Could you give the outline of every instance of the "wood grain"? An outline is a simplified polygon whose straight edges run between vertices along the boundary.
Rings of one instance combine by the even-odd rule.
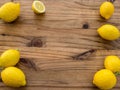
[[[108,41],[101,39],[97,32],[97,28],[104,24],[108,23],[116,26],[120,29],[120,4],[119,6],[120,1],[118,0],[114,1],[115,8],[115,12],[111,19],[107,21],[100,17],[99,12],[99,5],[105,0],[42,0],[46,7],[46,13],[41,15],[37,15],[32,12],[31,7],[33,0],[12,0],[15,2],[20,2],[21,6],[21,13],[19,18],[15,22],[11,23],[6,23],[1,20],[0,23],[0,54],[5,50],[12,48],[15,49],[19,49],[21,53],[21,61],[16,65],[23,70],[26,75],[27,81],[27,86],[17,89],[18,90],[35,90],[33,89],[40,90],[94,90],[98,90],[92,83],[93,76],[95,72],[103,68],[104,58],[108,55],[116,55],[120,57],[120,39],[113,41]],[[7,87],[0,81],[0,89],[5,90],[16,90],[12,88]],[[117,77],[118,81],[117,84],[113,90],[120,90],[120,76]],[[5,0],[0,2],[0,5],[4,4],[5,2],[12,1],[10,0]],[[96,50],[93,52],[88,54],[89,50]]]

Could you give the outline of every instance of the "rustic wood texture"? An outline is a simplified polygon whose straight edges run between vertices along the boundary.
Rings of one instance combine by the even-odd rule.
[[[17,89],[10,88],[5,86],[1,81],[0,84],[0,89],[5,90],[44,90],[98,90],[92,83],[93,76],[96,71],[104,68],[103,64],[104,58],[108,55],[115,55],[120,56],[120,39],[113,41],[107,41],[100,38],[96,30],[102,25],[106,23],[112,24],[116,26],[120,29],[120,0],[116,0],[114,3],[115,7],[115,12],[111,19],[107,21],[100,17],[99,12],[99,7],[101,3],[106,0],[42,0],[46,7],[46,13],[41,15],[37,15],[32,12],[31,7],[33,0],[11,0],[15,2],[20,2],[21,6],[21,13],[19,18],[15,22],[11,23],[6,23],[1,20],[0,23],[0,54],[5,50],[10,48],[19,49],[21,52],[21,57],[20,61],[17,66],[25,72],[27,80],[27,86]],[[118,81],[117,84],[113,90],[120,90],[120,76],[117,77]],[[0,5],[4,4],[5,2],[12,1],[10,0],[5,0],[0,2]]]

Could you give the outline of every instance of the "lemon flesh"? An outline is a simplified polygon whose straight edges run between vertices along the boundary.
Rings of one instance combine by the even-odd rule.
[[[44,6],[43,2],[39,1],[33,1],[32,5],[32,9],[36,14],[40,14],[45,12],[45,4]]]
[[[105,24],[107,25],[104,25],[99,28],[98,27],[98,31],[97,29],[99,35],[104,39],[109,40],[115,40],[119,38],[120,36],[120,31],[114,26],[109,24]]]
[[[105,1],[105,2],[101,4],[100,9],[100,15],[106,19],[108,19],[113,15],[114,11],[114,6],[111,2]]]
[[[12,21],[16,20],[20,13],[20,4],[18,3],[9,2],[5,3],[5,4],[1,6],[0,11],[0,18],[6,22],[14,22]]]
[[[8,50],[7,50],[1,54],[0,61],[0,66],[3,67],[7,67],[16,65],[19,61],[20,57],[20,52],[18,50],[10,49]]]
[[[113,72],[120,72],[120,61],[119,57],[115,56],[114,56],[110,55],[112,56],[107,56],[105,59],[104,64],[105,68],[111,70]]]
[[[113,71],[111,71],[107,69],[103,69],[95,73],[93,80],[93,84],[94,84],[99,88],[104,90],[108,90],[113,88],[116,84],[117,80],[115,76],[112,72]]]
[[[19,69],[15,67],[8,67],[4,69],[1,73],[1,77],[4,84],[11,87],[19,87],[27,85],[26,84],[25,76],[22,70]]]

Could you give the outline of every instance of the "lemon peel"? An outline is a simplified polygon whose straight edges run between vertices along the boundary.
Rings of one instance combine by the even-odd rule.
[[[104,25],[99,28],[98,29],[97,31],[100,36],[104,39],[109,40],[115,40],[119,38],[120,36],[120,32],[117,27],[114,26],[109,24],[106,24]]]
[[[20,5],[21,4],[12,2],[8,2],[6,3],[0,7],[0,17],[3,21],[8,22],[12,22],[16,20],[20,13]]]
[[[111,56],[107,56],[104,61],[104,65],[106,69],[108,69],[115,73],[120,72],[120,60],[118,56],[110,55]]]
[[[9,67],[5,68],[1,73],[1,77],[3,82],[6,86],[15,87],[19,87],[27,85],[26,84],[26,78],[22,70],[15,67]]]
[[[111,70],[106,69],[102,69],[98,71],[97,71],[94,76],[93,80],[93,84],[94,84],[99,88],[104,90],[108,90],[113,88],[116,84],[117,80],[116,77]]]
[[[114,6],[111,2],[107,1],[106,1],[102,3],[100,7],[100,15],[106,19],[108,19],[113,15],[114,11]]]
[[[5,51],[1,54],[0,59],[0,67],[5,67],[14,66],[19,62],[20,56],[20,52],[17,50],[11,49],[9,49]]]

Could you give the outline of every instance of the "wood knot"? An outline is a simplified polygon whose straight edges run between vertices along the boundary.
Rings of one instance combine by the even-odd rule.
[[[30,43],[27,44],[27,46],[32,47],[42,47],[45,43],[43,39],[44,38],[33,38]]]
[[[20,58],[20,64],[21,64],[29,68],[33,68],[36,72],[37,70],[37,69],[36,65],[33,61],[26,58]]]
[[[106,0],[113,3],[116,1],[114,0]]]
[[[3,33],[3,34],[0,35],[5,36],[7,35]]]
[[[89,24],[87,23],[83,24],[83,28],[82,26],[83,29],[88,29],[89,28]]]
[[[0,77],[0,82],[3,82],[1,78]]]

